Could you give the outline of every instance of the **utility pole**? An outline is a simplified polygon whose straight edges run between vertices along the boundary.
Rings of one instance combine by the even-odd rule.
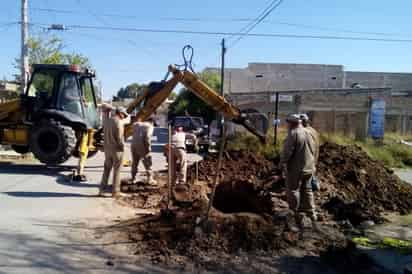
[[[29,38],[28,29],[28,0],[21,0],[21,89],[22,93],[24,93],[27,85],[28,79],[29,68],[28,45],[28,36]]]
[[[224,84],[225,66],[225,59],[226,49],[225,44],[225,40],[223,37],[221,44],[222,47],[221,52],[221,84],[220,91],[222,97],[224,94]]]
[[[277,138],[278,140],[277,134],[278,136],[279,119],[279,92],[276,92],[275,95],[275,117],[274,134],[274,144],[275,148],[277,144]]]
[[[225,40],[223,37],[221,44],[221,78],[220,95],[224,97],[224,84],[225,66],[225,57],[226,51]],[[218,115],[218,120],[219,118],[218,124],[220,125],[220,129],[221,137],[223,134],[223,126],[224,120],[223,122],[224,117],[222,115]]]

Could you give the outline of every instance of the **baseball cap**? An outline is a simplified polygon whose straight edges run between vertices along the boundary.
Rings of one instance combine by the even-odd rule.
[[[124,107],[117,107],[115,111],[116,113],[120,113],[125,115],[127,118],[129,115]]]
[[[305,122],[309,121],[309,118],[307,114],[305,113],[301,114],[299,114],[300,118],[302,121],[307,121]]]
[[[286,122],[297,123],[298,123],[302,120],[301,119],[299,114],[291,114],[286,117]]]

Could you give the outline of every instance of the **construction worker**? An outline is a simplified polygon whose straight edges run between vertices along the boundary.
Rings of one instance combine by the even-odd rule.
[[[287,117],[288,135],[284,143],[283,149],[280,162],[283,174],[286,178],[287,195],[289,207],[294,213],[296,224],[301,228],[303,228],[303,220],[305,213],[312,220],[312,224],[315,224],[316,216],[313,191],[312,188],[312,177],[315,171],[315,145],[307,130],[303,128],[300,116],[296,114],[292,114]],[[291,230],[297,230],[296,226],[291,226]]]
[[[154,129],[153,120],[154,119],[150,118],[143,122],[138,122],[134,124],[132,144],[131,146],[132,162],[132,168],[131,173],[133,182],[135,181],[138,171],[138,167],[140,160],[142,160],[147,174],[147,182],[150,184],[156,184],[153,178],[152,169],[151,142]]]
[[[319,134],[310,124],[310,120],[307,114],[300,114],[300,118],[302,121],[302,126],[306,129],[313,140],[313,141],[315,144],[315,165],[317,164],[319,156],[320,139],[320,135]]]
[[[186,139],[185,134],[182,127],[178,127],[175,131],[172,137],[172,155],[171,159],[172,159],[171,165],[172,173],[172,182],[176,184],[185,184],[186,182],[187,163],[186,156],[186,152],[185,143]]]
[[[102,196],[104,191],[108,184],[108,180],[112,169],[113,169],[113,180],[112,193],[113,197],[121,196],[120,189],[120,171],[122,164],[124,148],[124,124],[123,120],[127,118],[128,114],[124,107],[119,107],[115,109],[114,116],[106,120],[104,126],[104,149],[105,155],[104,170],[102,178],[99,192],[99,196]]]

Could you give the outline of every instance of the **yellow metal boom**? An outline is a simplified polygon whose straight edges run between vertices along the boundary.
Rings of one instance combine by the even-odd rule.
[[[156,110],[169,96],[178,83],[182,84],[217,112],[221,113],[225,118],[243,126],[248,130],[259,138],[263,142],[265,142],[265,134],[256,129],[254,126],[240,110],[229,102],[197,77],[195,74],[187,70],[181,71],[171,64],[169,67],[169,72],[173,74],[172,78],[162,84],[154,89],[149,85],[140,96],[137,97],[127,108],[128,113],[132,113],[144,100],[144,106],[139,109],[136,116],[133,117],[130,124],[125,127],[125,138],[131,137],[132,133],[133,124],[139,121],[143,121],[150,117]]]

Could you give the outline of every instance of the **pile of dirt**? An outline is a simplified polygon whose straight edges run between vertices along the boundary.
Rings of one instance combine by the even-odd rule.
[[[162,214],[152,215],[137,219],[133,225],[127,226],[129,238],[137,243],[135,253],[145,260],[177,267],[190,271],[187,267],[194,266],[209,270],[224,269],[235,259],[233,255],[243,252],[265,256],[289,255],[294,254],[316,256],[325,252],[332,246],[338,249],[347,245],[342,231],[335,221],[343,221],[356,226],[369,219],[377,223],[383,222],[382,213],[392,211],[404,214],[412,211],[412,186],[403,182],[381,163],[373,160],[358,147],[326,143],[321,147],[317,174],[321,182],[320,190],[315,196],[320,218],[319,223],[321,230],[311,230],[301,233],[288,232],[287,226],[295,220],[287,210],[285,181],[273,182],[272,175],[279,174],[278,165],[252,153],[243,151],[230,151],[225,153],[220,184],[217,188],[211,216],[204,230],[200,229],[198,222],[204,213],[217,165],[217,155],[210,155],[198,163],[198,182],[191,186],[200,194],[190,205],[171,207],[171,214]],[[135,207],[159,209],[163,204],[160,197],[166,197],[167,189],[163,181],[156,188],[128,186],[129,190],[135,193]],[[190,182],[194,182],[196,166],[189,167]],[[150,198],[154,193],[157,198],[155,203],[150,202]]]
[[[227,151],[224,153],[222,169],[223,178],[221,178],[220,182],[247,181],[254,181],[257,179],[267,178],[271,174],[275,168],[275,166],[273,162],[266,159],[262,156],[246,151],[236,151]],[[207,182],[212,182],[216,171],[218,154],[210,154],[205,157],[206,158],[198,163],[198,179]],[[195,176],[195,164],[189,168],[188,173],[189,177]]]
[[[380,162],[373,160],[358,146],[343,146],[330,143],[326,143],[320,147],[320,157],[318,167],[318,175],[322,183],[320,195],[318,198],[318,204],[334,215],[335,219],[340,220],[348,220],[354,225],[358,225],[363,221],[368,220],[372,220],[379,223],[383,221],[381,214],[385,211],[397,212],[401,214],[406,214],[412,211],[412,186],[402,181]]]
[[[224,214],[216,210],[212,210],[208,224],[196,226],[200,213],[195,215],[193,209],[187,210],[180,209],[172,215],[157,215],[140,218],[133,225],[129,225],[129,237],[137,243],[135,253],[142,260],[190,271],[194,268],[212,271],[224,269],[237,258],[241,257],[240,253],[245,253],[249,256],[260,256],[270,257],[291,254],[298,254],[302,256],[313,256],[318,255],[326,251],[332,243],[336,246],[342,247],[346,246],[346,240],[343,234],[333,226],[324,226],[324,233],[309,230],[301,234],[287,232],[286,225],[290,221],[287,217],[283,220],[273,220],[272,216],[263,214],[243,213]],[[244,260],[238,264],[244,264]]]

